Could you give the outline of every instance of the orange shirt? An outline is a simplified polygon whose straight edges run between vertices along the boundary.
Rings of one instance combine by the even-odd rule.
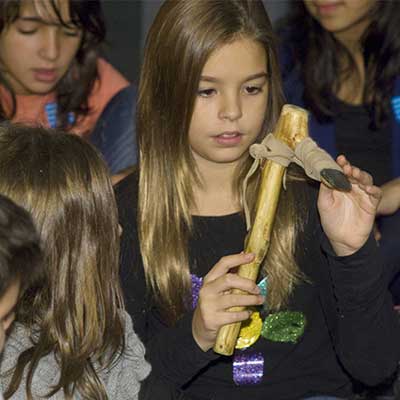
[[[89,134],[94,127],[103,110],[111,98],[118,92],[130,84],[116,69],[103,59],[99,58],[98,63],[98,72],[99,76],[89,97],[88,102],[90,111],[84,118],[80,118],[70,131],[81,136],[85,136]],[[16,95],[17,106],[16,113],[12,121],[33,125],[42,125],[48,127],[50,126],[47,114],[45,108],[47,104],[55,102],[56,97],[54,92],[46,95]],[[2,104],[6,112],[11,111],[11,103],[10,96],[4,87],[0,86],[0,93]]]

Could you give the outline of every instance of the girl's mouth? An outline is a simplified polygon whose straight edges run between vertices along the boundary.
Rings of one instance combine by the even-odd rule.
[[[218,135],[214,136],[214,140],[219,144],[225,146],[233,146],[238,144],[241,142],[243,135],[242,133],[235,131],[231,131],[233,132],[224,132]]]

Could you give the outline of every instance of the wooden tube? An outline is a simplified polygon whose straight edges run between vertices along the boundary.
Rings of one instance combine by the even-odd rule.
[[[248,264],[241,265],[238,269],[238,274],[242,277],[256,281],[259,273],[259,268],[268,251],[276,211],[280,194],[285,167],[282,166],[268,159],[263,165],[261,175],[260,185],[257,197],[254,221],[251,229],[246,238],[245,248],[245,252],[255,254],[255,260]],[[291,105],[285,105],[282,109],[278,122],[273,133],[275,137],[285,143],[292,149],[303,139],[308,136],[308,115],[306,111],[299,107]],[[214,348],[214,352],[224,355],[232,355],[234,350],[240,329],[241,322],[223,326],[219,331]],[[245,309],[245,307],[232,307],[229,311],[240,311]],[[236,289],[232,292],[246,294],[248,293]]]

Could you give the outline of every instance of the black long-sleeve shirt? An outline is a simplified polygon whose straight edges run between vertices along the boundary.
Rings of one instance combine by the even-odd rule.
[[[310,188],[313,204],[310,208],[310,217],[296,255],[297,261],[307,280],[297,286],[288,304],[288,310],[303,312],[307,322],[303,336],[295,343],[272,342],[262,337],[251,347],[251,351],[263,353],[264,359],[264,371],[261,383],[254,385],[237,386],[232,379],[232,358],[219,356],[211,351],[203,352],[194,341],[191,330],[192,311],[188,312],[174,327],[167,327],[147,291],[139,245],[136,220],[138,183],[136,175],[130,175],[117,186],[116,193],[120,216],[120,223],[123,228],[121,251],[121,278],[127,309],[133,320],[135,330],[146,345],[147,356],[152,366],[151,384],[154,395],[149,398],[170,398],[166,388],[171,385],[184,390],[184,399],[242,399],[249,395],[253,399],[297,399],[319,394],[346,397],[352,393],[352,378],[373,386],[395,371],[400,352],[400,332],[387,289],[387,280],[384,274],[375,243],[372,238],[356,253],[347,257],[338,257],[333,254],[328,242],[322,233],[315,204],[316,190]],[[222,256],[242,251],[244,238],[246,234],[245,225],[241,213],[216,217],[194,217],[194,232],[189,242],[190,272],[203,277]]]

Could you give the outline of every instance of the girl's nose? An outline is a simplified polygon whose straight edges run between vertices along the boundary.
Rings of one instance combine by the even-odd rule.
[[[46,60],[51,61],[55,61],[59,57],[60,51],[60,40],[58,31],[57,27],[51,26],[47,26],[44,30],[41,40],[42,40],[40,51],[40,56]]]
[[[240,98],[237,94],[230,94],[224,96],[222,101],[219,112],[219,118],[233,121],[238,119],[242,117],[242,110]]]

